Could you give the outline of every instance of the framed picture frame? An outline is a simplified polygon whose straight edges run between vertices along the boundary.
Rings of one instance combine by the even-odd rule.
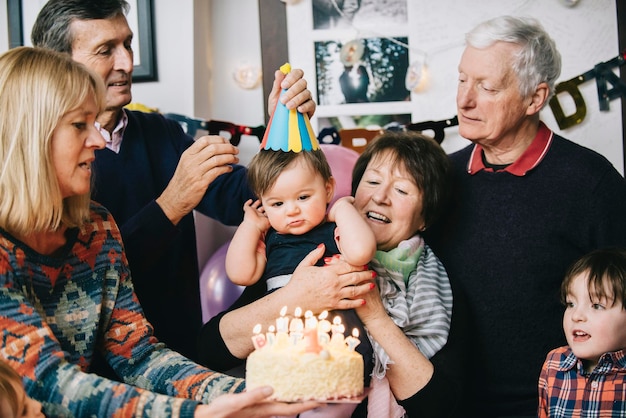
[[[286,26],[290,61],[311,75],[308,86],[317,102],[316,116],[311,120],[314,128],[320,130],[331,125],[338,129],[347,128],[363,128],[374,125],[383,126],[398,120],[410,122],[413,111],[410,91],[405,88],[405,75],[410,63],[408,45],[411,41],[412,29],[408,19],[408,0],[366,1],[348,1],[306,0],[287,7],[287,22]],[[353,24],[362,29],[356,33]]]
[[[158,81],[157,74],[153,22],[153,9],[152,0],[128,0],[130,7],[130,13],[126,16],[134,36],[133,41],[134,59],[133,82]],[[37,15],[45,1],[21,0],[7,0],[9,48],[25,45],[30,45],[30,32]]]

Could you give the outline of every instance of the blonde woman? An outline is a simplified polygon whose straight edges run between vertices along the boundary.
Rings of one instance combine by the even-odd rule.
[[[104,86],[98,77],[66,55],[43,49],[22,47],[9,51],[0,57],[0,240],[0,327],[2,338],[0,357],[21,375],[27,395],[44,404],[44,414],[82,416],[187,416],[191,417],[262,416],[291,414],[311,408],[317,404],[288,405],[263,401],[272,392],[269,387],[243,394],[220,395],[242,391],[244,381],[208,370],[167,348],[156,340],[134,293],[127,261],[118,227],[106,209],[90,200],[91,168],[95,150],[106,146],[94,123],[104,101]],[[115,382],[88,373],[95,350],[100,351],[124,383]]]

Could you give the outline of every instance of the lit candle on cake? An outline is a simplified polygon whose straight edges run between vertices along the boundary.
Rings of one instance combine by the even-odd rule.
[[[267,342],[269,345],[273,345],[275,342],[276,337],[275,336],[275,327],[272,325],[271,324],[268,328],[268,332],[266,334],[266,338]]]
[[[324,310],[318,317],[318,339],[321,344],[326,344],[330,341],[330,337],[328,333],[331,331],[331,323],[326,319],[328,316],[328,311]]]
[[[277,333],[287,333],[288,329],[289,319],[285,317],[287,309],[287,306],[285,306],[281,309],[280,313],[280,317],[276,319],[276,323]]]
[[[284,306],[280,311],[280,317],[276,319],[276,332],[274,344],[282,346],[289,344],[289,337],[288,333],[289,327],[289,318],[285,316],[287,312],[287,306]]]
[[[358,337],[359,336],[359,332],[357,328],[354,328],[352,332],[352,336],[348,336],[345,340],[350,350],[354,351],[356,347],[360,344],[360,341]]]
[[[331,330],[331,323],[326,319],[328,316],[328,311],[324,310],[318,317],[319,320],[318,325],[318,330],[321,332],[330,332]]]
[[[333,323],[331,326],[332,335],[331,340],[332,343],[340,344],[344,344],[344,336],[345,326],[341,323],[341,319],[338,315],[333,319]]]
[[[289,326],[290,337],[293,344],[295,345],[303,336],[304,323],[300,317],[302,316],[302,311],[300,307],[296,307],[294,314],[295,317],[290,321]]]
[[[253,329],[253,334],[252,341],[255,349],[257,349],[257,350],[261,348],[265,345],[266,341],[265,335],[260,332],[262,328],[261,324],[257,324]]]
[[[305,313],[305,328],[308,329],[314,329],[316,330],[318,325],[318,321],[317,319],[309,309]]]

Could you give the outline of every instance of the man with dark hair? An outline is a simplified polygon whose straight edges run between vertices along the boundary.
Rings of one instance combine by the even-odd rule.
[[[125,17],[130,5],[124,0],[50,0],[42,7],[32,30],[32,41],[35,46],[48,48],[67,53],[102,77],[106,87],[106,109],[97,117],[97,124],[107,143],[106,148],[96,152],[93,198],[109,209],[119,224],[131,269],[135,290],[158,339],[187,357],[197,361],[196,337],[202,324],[196,242],[193,209],[229,225],[238,225],[243,217],[242,207],[245,201],[253,197],[247,186],[244,166],[238,165],[238,149],[220,136],[204,136],[195,141],[183,132],[179,124],[159,114],[125,110],[124,106],[131,102],[131,78],[133,69],[132,32]],[[288,108],[298,108],[299,112],[313,114],[315,107],[301,70],[294,70],[287,76],[277,71],[268,109],[274,109],[282,88],[290,88],[282,98]]]

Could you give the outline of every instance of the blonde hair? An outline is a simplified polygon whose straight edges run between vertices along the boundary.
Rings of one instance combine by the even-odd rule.
[[[71,227],[81,226],[89,217],[89,193],[63,199],[51,157],[51,139],[56,126],[65,114],[81,105],[89,95],[94,95],[99,111],[103,109],[105,90],[100,78],[82,65],[72,60],[70,56],[41,48],[19,47],[10,50],[0,57],[0,226],[12,234],[21,235],[58,229],[62,224]]]
[[[18,383],[21,387],[22,383],[22,380],[19,374],[4,361],[0,360],[0,399],[6,399],[12,410],[13,414],[17,416],[19,404],[18,394],[15,389],[15,386],[11,383]]]

